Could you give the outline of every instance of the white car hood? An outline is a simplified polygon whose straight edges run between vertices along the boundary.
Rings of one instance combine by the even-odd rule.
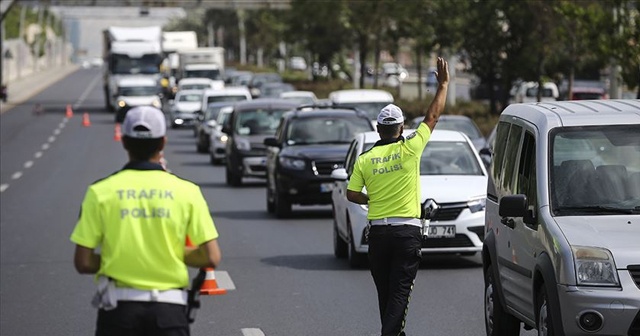
[[[194,112],[198,110],[200,110],[201,104],[200,102],[175,102],[174,107],[175,111],[184,112]]]
[[[420,176],[421,190],[421,203],[429,198],[434,199],[437,204],[448,203],[466,202],[473,198],[480,196],[486,197],[486,192],[488,179],[487,176],[478,175],[474,176],[457,176],[453,175],[441,176],[428,175],[430,176]]]
[[[597,216],[571,216],[553,217],[561,228],[570,245],[599,247],[608,249],[613,255],[617,269],[627,268],[628,265],[636,265],[640,264],[640,216],[636,215],[599,215]]]
[[[131,97],[127,97],[121,96],[123,97],[119,97],[119,100],[123,100],[127,105],[132,106],[151,105],[153,101],[158,100],[158,96],[151,96]]]

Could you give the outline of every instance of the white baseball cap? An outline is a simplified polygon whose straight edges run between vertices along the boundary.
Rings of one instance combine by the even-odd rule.
[[[127,137],[143,139],[160,138],[165,136],[166,132],[166,123],[164,113],[160,110],[151,106],[139,106],[130,109],[126,114],[122,127],[122,134]]]
[[[377,123],[383,125],[394,125],[403,123],[404,119],[402,111],[399,107],[393,104],[389,104],[383,108],[378,115],[377,119]]]

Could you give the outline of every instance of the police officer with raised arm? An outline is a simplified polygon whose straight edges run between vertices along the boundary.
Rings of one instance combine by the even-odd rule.
[[[371,273],[377,290],[380,315],[382,325],[381,332],[382,336],[405,336],[404,328],[410,295],[421,259],[422,235],[419,174],[420,157],[445,106],[449,77],[447,62],[442,58],[437,58],[437,75],[438,87],[434,98],[417,130],[406,138],[402,137],[404,118],[400,108],[392,104],[388,105],[381,110],[377,118],[377,130],[381,139],[369,150],[361,154],[356,161],[347,189],[347,197],[349,201],[359,204],[368,204],[368,219],[370,223],[368,238],[369,242],[369,258]],[[366,188],[366,193],[361,192]]]
[[[95,336],[130,336],[139,335],[188,336],[190,332],[187,314],[187,290],[189,283],[188,267],[215,267],[221,261],[221,254],[217,241],[218,234],[210,215],[208,207],[199,187],[166,171],[160,163],[162,150],[166,142],[166,124],[163,112],[149,105],[130,109],[124,118],[122,142],[130,161],[119,171],[90,185],[83,200],[80,217],[71,236],[71,241],[76,244],[74,263],[77,271],[82,274],[97,274],[98,289],[92,304],[99,309]],[[185,247],[187,236],[195,247]]]

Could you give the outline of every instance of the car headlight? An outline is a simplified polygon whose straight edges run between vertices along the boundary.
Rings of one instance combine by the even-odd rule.
[[[577,246],[572,246],[572,250],[575,262],[576,279],[577,285],[590,286],[619,286],[619,281],[614,260],[612,254],[606,249],[593,247]]]
[[[480,197],[476,197],[471,199],[467,202],[467,205],[472,213],[474,213],[485,210],[486,204],[486,199],[485,195]]]
[[[174,123],[178,125],[180,125],[184,123],[184,120],[179,118],[175,119]]]
[[[250,142],[248,140],[244,139],[237,139],[235,143],[238,150],[245,151],[249,151],[251,148]]]
[[[160,108],[161,107],[161,103],[160,100],[156,99],[154,99],[151,104],[153,106],[157,108]]]
[[[122,100],[121,100],[117,102],[117,105],[121,108],[125,107],[126,106],[126,102]]]
[[[223,134],[224,135],[221,135],[219,139],[221,141],[219,142],[226,143],[228,139],[228,136]]]
[[[305,167],[305,161],[300,159],[291,158],[285,157],[280,157],[279,159],[279,163],[284,167],[289,169],[300,170],[304,169]]]

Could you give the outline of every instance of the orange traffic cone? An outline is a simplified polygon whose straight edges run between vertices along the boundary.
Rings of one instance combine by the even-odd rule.
[[[70,118],[74,115],[73,114],[72,108],[70,104],[67,104],[66,109],[66,115],[65,113],[66,118]]]
[[[91,123],[89,119],[89,115],[88,113],[84,113],[83,115],[82,124],[84,127],[88,127],[91,126]]]
[[[115,124],[114,133],[114,141],[121,141],[122,134],[121,133],[121,127],[119,123],[117,123]]]
[[[215,278],[214,268],[210,267],[205,268],[201,268],[201,270],[206,272],[204,281],[201,286],[200,291],[200,295],[222,295],[227,293],[227,289],[219,288],[217,282]],[[189,237],[186,237],[185,245],[189,247],[193,247],[194,246]]]
[[[208,267],[203,269],[206,271],[205,279],[201,287],[200,292],[201,295],[222,295],[227,293],[226,289],[220,288],[218,287],[217,282],[215,278],[215,273],[214,268]]]

